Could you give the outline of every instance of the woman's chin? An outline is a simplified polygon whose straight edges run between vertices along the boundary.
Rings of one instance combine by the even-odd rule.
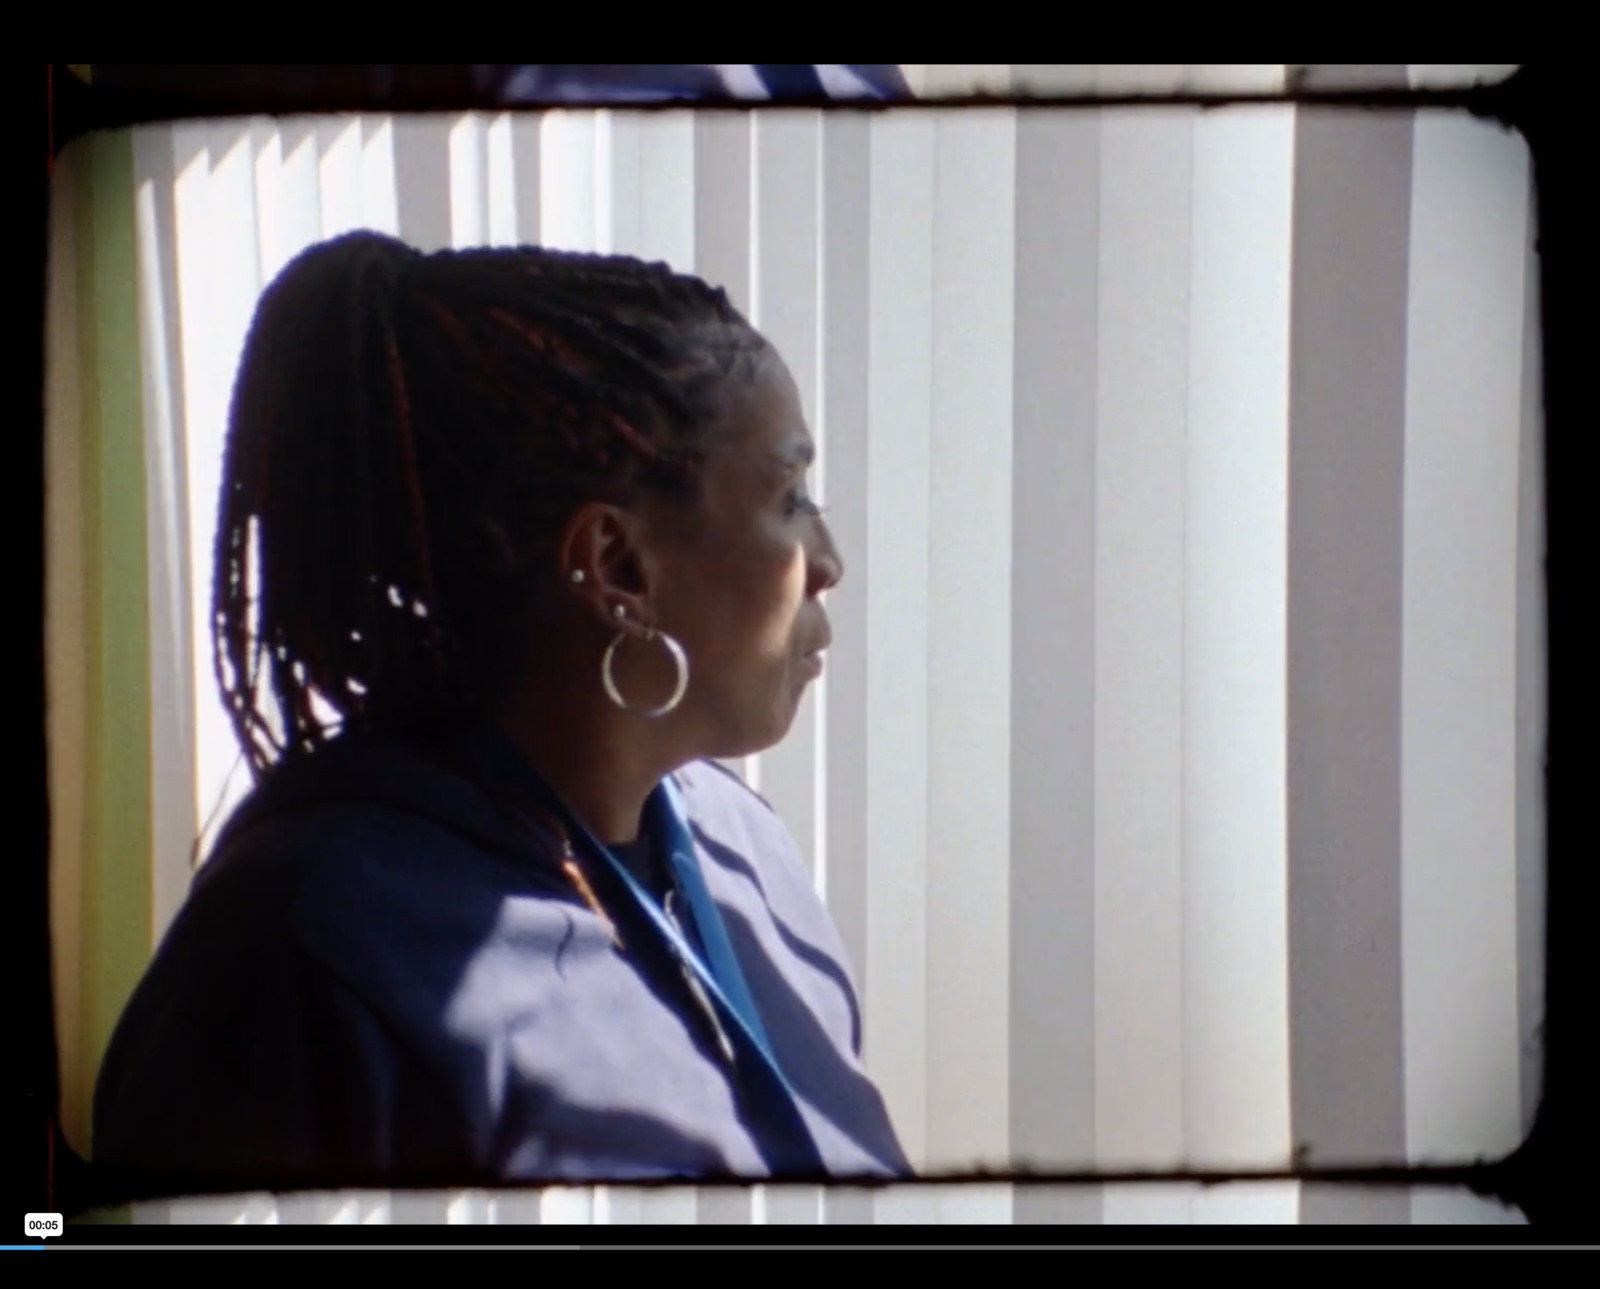
[[[773,689],[769,689],[764,701],[745,705],[737,714],[727,712],[709,756],[713,759],[732,760],[765,752],[782,742],[791,731],[804,701],[807,689],[823,672],[820,652],[786,669],[782,681]]]
[[[799,695],[764,721],[746,723],[737,733],[718,740],[715,751],[709,754],[713,759],[733,760],[766,752],[783,742],[793,727],[799,708]]]

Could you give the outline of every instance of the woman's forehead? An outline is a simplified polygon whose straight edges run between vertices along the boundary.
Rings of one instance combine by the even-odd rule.
[[[810,463],[816,451],[805,419],[797,387],[786,366],[773,350],[757,367],[749,380],[743,383],[731,403],[730,418],[735,441],[729,445],[735,454],[751,463],[786,469]]]

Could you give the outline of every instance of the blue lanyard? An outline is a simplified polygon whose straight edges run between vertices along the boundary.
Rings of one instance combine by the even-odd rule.
[[[646,892],[625,865],[585,829],[568,810],[568,817],[596,853],[600,854],[691,975],[747,1042],[757,1052],[765,1078],[756,1077],[746,1086],[786,1141],[786,1167],[799,1173],[822,1172],[821,1154],[799,1108],[799,1099],[776,1058],[719,913],[699,871],[680,793],[670,779],[664,779],[647,807],[655,816],[673,875],[683,893],[709,963],[702,958],[675,923]]]
[[[592,850],[600,854],[642,910],[722,1011],[733,1020],[792,1098],[793,1092],[777,1061],[719,913],[700,872],[678,790],[670,779],[665,779],[646,808],[655,815],[671,872],[683,894],[705,953],[704,959],[675,923],[654,901],[626,866],[574,819]]]
[[[780,1135],[773,1144],[783,1152],[781,1169],[807,1174],[823,1171],[820,1152],[799,1108],[799,1097],[779,1066],[719,912],[700,873],[681,795],[670,778],[664,779],[647,804],[647,817],[655,822],[672,874],[685,897],[709,964],[619,859],[590,833],[568,806],[503,737],[490,737],[491,757],[505,773],[535,789],[537,796],[558,812],[624,886],[638,911],[649,920],[692,978],[732,1026],[758,1058],[746,1087]]]
[[[660,838],[667,853],[669,870],[686,900],[712,975],[716,978],[732,1009],[737,1013],[767,1060],[781,1075],[781,1069],[727,932],[725,922],[711,897],[697,861],[681,795],[671,778],[663,780],[654,805]]]

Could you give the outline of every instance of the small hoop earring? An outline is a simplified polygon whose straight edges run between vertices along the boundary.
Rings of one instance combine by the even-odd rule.
[[[670,634],[652,630],[646,635],[646,641],[659,639],[673,659],[677,677],[674,691],[664,704],[654,709],[640,709],[631,707],[621,695],[616,685],[613,673],[613,664],[616,650],[627,636],[628,632],[619,632],[607,648],[602,659],[602,683],[609,698],[620,710],[648,719],[655,719],[669,714],[679,705],[686,691],[689,679],[689,665],[687,656],[681,645]]]

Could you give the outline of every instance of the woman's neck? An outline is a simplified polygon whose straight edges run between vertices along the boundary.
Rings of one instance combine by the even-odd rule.
[[[638,839],[645,802],[664,776],[673,768],[635,717],[587,704],[580,712],[572,701],[547,690],[541,695],[525,694],[501,707],[495,722],[533,768],[562,799],[594,837],[606,844],[626,844]]]

